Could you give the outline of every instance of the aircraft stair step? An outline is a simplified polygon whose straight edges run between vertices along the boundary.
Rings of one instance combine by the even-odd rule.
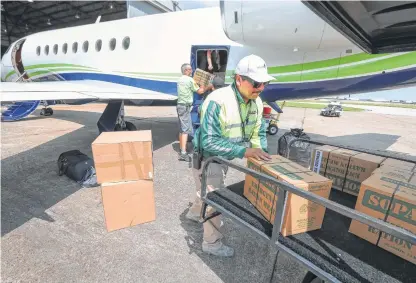
[[[26,117],[36,110],[41,101],[37,100],[35,101],[29,101],[17,102],[12,105],[6,110],[2,113],[2,118],[1,116],[2,121],[16,121],[22,119]]]

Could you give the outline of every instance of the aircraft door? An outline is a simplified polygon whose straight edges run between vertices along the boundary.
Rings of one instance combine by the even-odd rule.
[[[230,46],[222,45],[202,45],[198,46],[191,46],[191,54],[190,63],[192,67],[193,71],[192,76],[195,74],[195,70],[198,68],[215,75],[221,77],[225,81],[226,72],[230,49]],[[195,92],[193,98],[193,106],[191,110],[191,115],[193,127],[194,131],[199,125],[199,115],[198,110],[199,106],[203,101],[203,97]],[[211,54],[212,69],[209,68],[209,62],[208,64],[207,54]]]
[[[22,40],[17,42],[14,46],[11,53],[11,59],[13,67],[16,73],[19,77],[25,72],[22,60],[22,48],[25,41],[25,39]],[[22,77],[25,79],[29,79],[28,75],[26,74]]]

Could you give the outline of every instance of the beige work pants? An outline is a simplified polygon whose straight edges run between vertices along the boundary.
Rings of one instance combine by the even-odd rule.
[[[225,187],[225,177],[229,167],[223,164],[214,163],[210,163],[207,169],[207,193],[216,189]],[[223,223],[221,215],[219,215],[207,221],[203,224],[204,231],[203,236],[203,240],[207,243],[212,244],[219,240],[223,237],[222,233],[222,229]],[[193,173],[196,185],[196,196],[193,204],[190,209],[192,214],[200,214],[202,206],[201,196],[202,174],[202,169],[204,165],[204,161],[202,164],[201,169],[198,170],[194,168]],[[210,215],[216,210],[209,206],[208,206],[206,210],[206,215]]]

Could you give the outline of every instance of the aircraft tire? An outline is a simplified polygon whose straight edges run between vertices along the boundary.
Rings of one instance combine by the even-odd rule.
[[[129,131],[136,131],[137,129],[137,127],[131,122],[126,121],[125,123],[126,125],[126,129]]]

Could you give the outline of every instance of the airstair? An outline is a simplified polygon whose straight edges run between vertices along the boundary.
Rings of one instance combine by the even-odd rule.
[[[1,113],[1,121],[7,122],[20,120],[28,116],[35,111],[41,102],[40,100],[32,100],[30,101],[20,101],[16,102],[8,107],[5,111]],[[17,82],[21,80],[26,73],[25,71],[16,81]],[[29,79],[23,82],[27,82],[32,80]]]
[[[1,120],[4,121],[15,121],[20,120],[26,117],[36,110],[40,103],[40,100],[35,100],[31,101],[22,101],[16,102],[10,106],[3,112],[2,113]]]

